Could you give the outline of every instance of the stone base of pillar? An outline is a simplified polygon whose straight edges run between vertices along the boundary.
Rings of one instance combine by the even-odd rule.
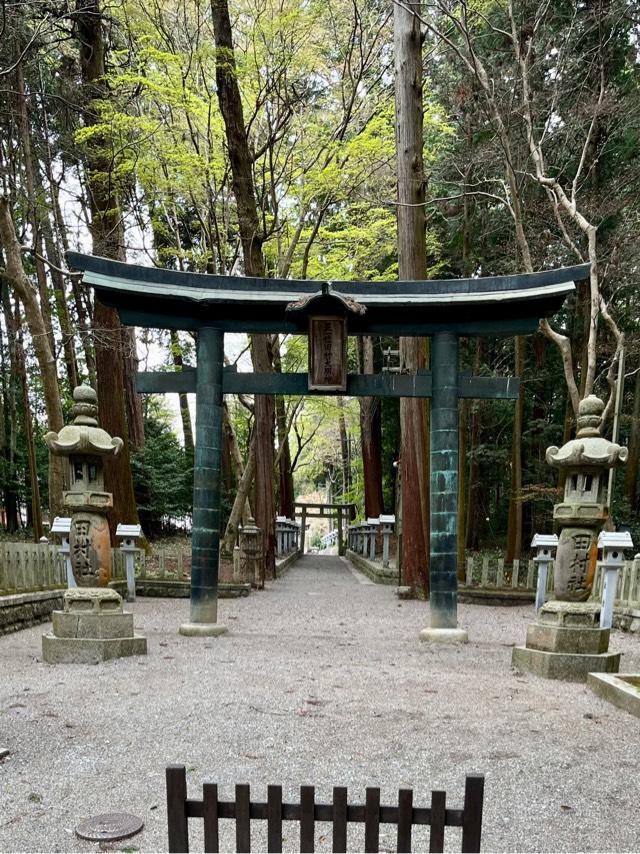
[[[228,632],[228,628],[224,625],[219,623],[198,623],[188,622],[183,624],[179,628],[179,634],[189,637],[214,637],[222,635]]]
[[[468,631],[457,628],[426,628],[420,631],[419,636],[420,640],[424,642],[455,644],[464,643],[468,643]]]

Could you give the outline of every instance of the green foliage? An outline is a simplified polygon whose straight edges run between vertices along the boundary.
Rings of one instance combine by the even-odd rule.
[[[163,410],[161,400],[151,396],[145,419],[145,447],[132,454],[132,468],[136,498],[141,523],[147,536],[157,536],[184,520],[191,512],[193,473],[192,463],[174,432],[170,428],[170,416]]]

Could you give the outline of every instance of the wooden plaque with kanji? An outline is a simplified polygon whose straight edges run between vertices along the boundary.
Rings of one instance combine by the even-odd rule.
[[[308,386],[310,390],[341,391],[346,391],[347,383],[347,327],[346,318],[334,316],[311,316],[309,320],[309,375]]]

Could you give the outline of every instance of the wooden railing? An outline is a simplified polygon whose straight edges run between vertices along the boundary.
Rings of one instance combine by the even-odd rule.
[[[480,852],[484,788],[484,776],[466,776],[464,805],[462,809],[447,809],[445,791],[432,791],[430,807],[414,807],[412,789],[400,789],[397,806],[381,806],[379,788],[366,788],[365,804],[350,804],[346,787],[334,787],[332,804],[315,803],[315,786],[300,786],[300,803],[285,803],[282,799],[282,787],[277,785],[267,786],[267,802],[251,801],[249,784],[236,785],[234,801],[219,800],[216,783],[203,783],[203,800],[188,799],[187,794],[186,771],[184,766],[174,765],[166,769],[169,852],[189,852],[188,818],[202,818],[204,822],[204,852],[220,851],[219,819],[235,819],[236,852],[251,852],[251,820],[267,821],[267,852],[282,852],[282,821],[298,821],[300,826],[299,852],[313,852],[315,848],[316,821],[333,823],[333,852],[345,852],[347,848],[347,828],[349,823],[364,823],[364,846],[358,845],[356,850],[379,852],[381,823],[397,826],[397,852],[410,852],[412,847],[412,830],[414,826],[426,825],[430,827],[429,852],[443,852],[446,826],[462,828],[462,852]]]

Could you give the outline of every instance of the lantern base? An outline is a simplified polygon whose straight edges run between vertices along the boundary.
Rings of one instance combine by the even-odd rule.
[[[188,622],[183,624],[179,628],[179,633],[184,636],[191,637],[215,637],[227,633],[228,629],[225,625],[217,623],[200,623]]]
[[[51,664],[68,663],[95,664],[115,658],[137,655],[145,655],[147,651],[147,639],[134,633],[133,614],[124,612],[121,598],[115,590],[98,588],[75,588],[65,592],[63,599],[64,611],[54,611],[52,615],[53,631],[42,636],[42,648],[43,660]]]
[[[512,665],[517,668],[545,678],[579,682],[586,682],[589,673],[617,673],[619,669],[621,653],[586,654],[549,652],[520,646],[513,649],[512,658]]]

